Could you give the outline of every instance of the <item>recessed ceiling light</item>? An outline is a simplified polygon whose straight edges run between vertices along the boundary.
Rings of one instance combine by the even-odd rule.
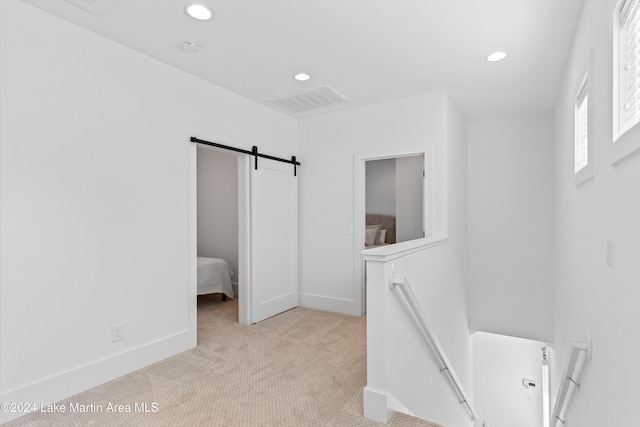
[[[497,51],[489,55],[486,59],[487,61],[492,62],[500,61],[506,58],[507,57],[507,53],[501,51]]]
[[[294,79],[298,81],[306,81],[310,80],[311,76],[309,74],[305,73],[298,73],[294,75]]]
[[[199,4],[193,4],[186,6],[185,11],[189,16],[197,20],[203,21],[208,20],[212,18],[213,14],[208,8],[203,5]]]

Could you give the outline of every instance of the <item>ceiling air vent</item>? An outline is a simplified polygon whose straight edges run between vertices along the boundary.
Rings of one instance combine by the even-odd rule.
[[[66,0],[96,15],[101,15],[114,5],[123,0]]]
[[[277,98],[271,99],[270,102],[290,112],[299,113],[311,110],[331,106],[350,101],[330,87],[331,86],[326,85],[321,87],[294,93],[289,95]]]

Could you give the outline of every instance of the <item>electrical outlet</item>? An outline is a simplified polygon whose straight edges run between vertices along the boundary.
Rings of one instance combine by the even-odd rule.
[[[115,342],[120,341],[124,339],[124,326],[121,322],[120,324],[116,324],[112,326],[112,342]]]

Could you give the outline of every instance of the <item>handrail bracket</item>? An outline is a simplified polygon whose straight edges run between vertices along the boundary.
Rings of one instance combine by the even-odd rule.
[[[576,386],[579,391],[581,386],[581,385],[575,381],[572,377],[568,376],[566,379],[572,383]]]

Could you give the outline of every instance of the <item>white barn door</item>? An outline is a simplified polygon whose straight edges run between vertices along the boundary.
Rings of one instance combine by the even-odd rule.
[[[250,215],[251,239],[250,248],[251,268],[249,289],[250,307],[250,323],[256,323],[295,307],[298,305],[298,278],[297,235],[298,224],[297,177],[294,176],[293,165],[262,158],[258,158],[258,169],[254,168],[253,159],[251,159],[251,178]]]

